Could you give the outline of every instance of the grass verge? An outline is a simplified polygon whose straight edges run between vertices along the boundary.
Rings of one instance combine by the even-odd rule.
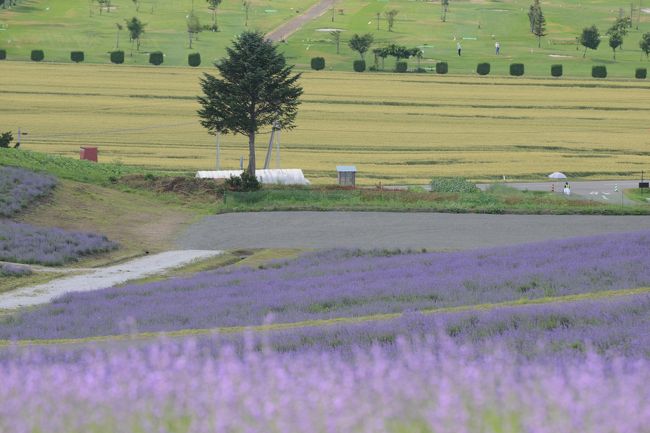
[[[227,192],[217,207],[218,213],[262,211],[388,211],[405,212],[409,211],[504,214],[583,214],[606,215],[643,215],[650,214],[650,207],[641,205],[623,207],[587,200],[575,199],[540,191],[520,191],[516,189],[502,186],[496,186],[484,192],[458,193],[440,193],[420,191],[395,191],[379,189],[348,189],[317,187],[268,187],[260,191],[244,193]]]
[[[71,274],[67,274],[56,272],[38,272],[30,275],[17,277],[11,276],[0,278],[0,294],[8,292],[23,287],[32,286],[49,282],[57,278],[69,276]],[[1,310],[0,314],[2,314]]]

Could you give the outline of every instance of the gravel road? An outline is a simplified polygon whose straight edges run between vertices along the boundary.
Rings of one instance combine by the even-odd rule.
[[[621,232],[650,229],[650,216],[566,216],[544,215],[500,215],[421,213],[361,212],[260,212],[256,213],[238,213],[210,216],[186,230],[176,242],[180,248],[197,249],[266,248],[401,248],[426,248],[432,250],[455,250],[497,246],[614,232]]]
[[[162,273],[166,270],[184,265],[197,260],[211,257],[221,254],[221,251],[187,250],[171,251],[139,258],[120,264],[108,267],[94,269],[86,274],[57,279],[41,285],[17,289],[0,295],[0,309],[10,309],[47,303],[57,297],[69,292],[92,291],[111,287],[135,279]]]

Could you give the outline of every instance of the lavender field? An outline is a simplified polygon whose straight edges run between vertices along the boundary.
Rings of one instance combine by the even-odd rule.
[[[91,233],[72,231],[56,228],[41,228],[30,225],[13,222],[6,220],[0,220],[0,260],[19,263],[53,265],[61,265],[75,261],[84,256],[112,250],[117,248],[117,244],[110,241],[104,236]]]
[[[51,193],[57,183],[56,179],[51,176],[37,173],[19,168],[5,166],[0,168],[0,218],[12,216],[36,200]]]
[[[443,338],[434,336],[414,344],[398,340],[396,353],[388,354],[379,347],[356,351],[350,358],[326,351],[284,354],[248,350],[239,355],[229,346],[220,346],[214,354],[207,354],[193,339],[179,343],[162,341],[127,349],[86,348],[82,355],[69,359],[53,356],[52,349],[14,349],[12,358],[0,360],[0,432],[97,433],[232,433],[292,432],[445,433],[555,433],[559,432],[604,433],[620,432],[641,433],[650,432],[650,361],[626,358],[606,359],[591,352],[579,360],[567,359],[550,362],[520,360],[517,355],[499,346],[478,352],[472,346],[459,346]]]
[[[32,274],[32,270],[27,267],[23,266],[19,266],[11,264],[0,264],[0,277],[15,277],[26,276]]]
[[[650,267],[646,264],[650,253],[650,233],[646,231],[548,242],[530,245],[453,253],[434,253],[395,255],[369,254],[352,251],[332,251],[308,255],[291,262],[276,264],[267,269],[237,269],[204,273],[189,277],[91,292],[69,294],[42,308],[20,314],[10,323],[0,324],[0,338],[63,338],[121,334],[125,323],[139,331],[163,331],[263,324],[270,313],[275,323],[358,316],[434,308],[499,302],[640,287],[650,285]]]

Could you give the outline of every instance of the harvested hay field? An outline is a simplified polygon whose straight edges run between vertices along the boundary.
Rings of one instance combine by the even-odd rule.
[[[639,81],[609,80],[567,80],[384,74],[360,74],[336,72],[305,72],[301,81],[305,91],[296,130],[281,133],[282,167],[303,169],[312,183],[334,183],[336,164],[356,164],[359,184],[391,184],[422,183],[434,176],[458,175],[485,181],[503,177],[534,180],[556,170],[581,178],[632,177],[650,163],[648,117],[650,113],[650,85]],[[2,116],[7,129],[21,127],[30,134],[23,138],[23,148],[76,157],[81,145],[99,146],[101,160],[179,171],[211,169],[215,166],[215,140],[200,126],[196,113],[200,74],[211,69],[191,70],[179,68],[154,69],[142,67],[121,68],[92,65],[29,64],[16,62],[2,65],[5,73],[14,78],[3,86]],[[222,136],[222,169],[238,169],[240,156],[247,156],[247,140],[241,136]],[[269,134],[259,135],[257,160],[263,160]]]

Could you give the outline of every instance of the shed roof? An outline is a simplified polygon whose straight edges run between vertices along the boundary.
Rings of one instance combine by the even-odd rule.
[[[355,172],[357,171],[356,166],[336,166],[337,173],[338,172]]]

